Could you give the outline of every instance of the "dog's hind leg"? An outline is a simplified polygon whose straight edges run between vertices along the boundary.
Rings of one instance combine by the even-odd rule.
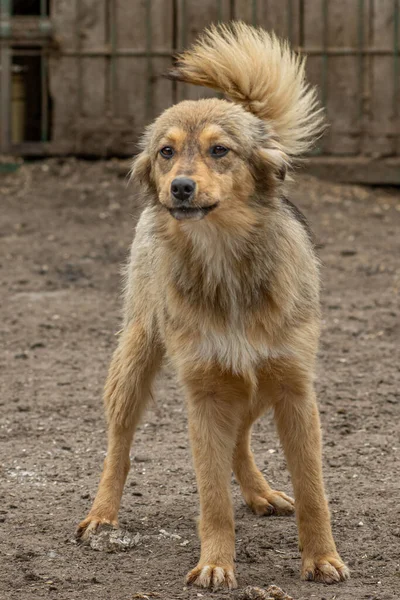
[[[133,435],[145,407],[153,377],[161,362],[162,352],[153,335],[139,324],[127,325],[121,336],[119,345],[113,356],[105,388],[105,405],[108,422],[108,447],[102,475],[97,494],[89,514],[78,526],[77,537],[85,539],[102,524],[117,525],[118,511],[125,482],[130,466],[129,456]]]
[[[256,515],[288,515],[294,513],[294,500],[284,493],[272,489],[256,465],[251,447],[251,431],[253,422],[262,415],[265,409],[265,403],[260,399],[254,399],[253,403],[246,415],[239,429],[234,455],[233,466],[235,476],[241,488],[242,493],[246,503],[253,511]]]

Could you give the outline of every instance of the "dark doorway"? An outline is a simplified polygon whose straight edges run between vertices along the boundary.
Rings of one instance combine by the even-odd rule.
[[[18,16],[28,16],[26,15],[41,16],[41,0],[14,0],[12,3],[12,14]],[[50,0],[46,0],[44,3],[44,16],[49,16]]]
[[[50,125],[50,99],[48,95],[46,82],[43,78],[48,79],[44,66],[44,57],[37,48],[19,48],[13,58],[12,73],[11,113],[12,117],[12,142],[16,144],[28,142],[48,141]]]

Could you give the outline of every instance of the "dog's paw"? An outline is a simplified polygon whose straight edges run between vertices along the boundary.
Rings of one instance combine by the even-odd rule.
[[[109,525],[113,527],[118,527],[118,522],[116,519],[112,519],[89,514],[78,526],[76,530],[75,535],[78,540],[85,541],[89,540],[90,536],[96,532],[101,525]]]
[[[237,588],[237,584],[234,572],[233,566],[224,567],[213,564],[208,564],[204,565],[199,565],[188,573],[185,581],[189,584],[193,584],[200,587],[214,589],[224,588],[231,589]]]
[[[350,578],[350,571],[337,554],[329,554],[316,559],[308,558],[304,558],[303,561],[301,574],[301,578],[306,581],[314,581],[329,584],[339,583]]]
[[[295,505],[294,500],[282,492],[271,490],[262,495],[256,495],[249,499],[248,504],[255,514],[262,516],[277,515],[281,516],[294,514],[295,510]]]

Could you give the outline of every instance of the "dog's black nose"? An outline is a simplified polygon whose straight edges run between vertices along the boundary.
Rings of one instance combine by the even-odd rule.
[[[195,190],[196,184],[192,179],[183,177],[173,179],[171,186],[171,192],[174,198],[180,202],[184,202],[190,200],[193,195]]]

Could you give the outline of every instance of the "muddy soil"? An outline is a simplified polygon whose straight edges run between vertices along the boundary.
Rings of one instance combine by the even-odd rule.
[[[184,586],[184,574],[196,564],[199,550],[195,523],[198,507],[195,479],[191,463],[184,403],[172,372],[164,371],[157,384],[153,403],[140,428],[132,454],[133,466],[124,492],[119,522],[132,541],[125,552],[109,552],[75,544],[74,526],[86,515],[95,493],[106,448],[101,392],[120,319],[120,267],[125,259],[141,204],[126,182],[127,163],[115,161],[95,163],[56,159],[24,165],[14,174],[0,175],[1,378],[0,589],[0,599],[130,600],[146,596],[162,600],[235,598],[238,593],[213,593]],[[336,185],[301,176],[291,196],[308,217],[315,231],[322,263],[323,293],[323,324],[317,383],[324,434],[324,467],[335,535],[340,552],[353,570],[350,582],[332,587],[300,581],[296,528],[294,518],[257,518],[245,507],[236,482],[232,482],[237,523],[237,573],[240,587],[278,585],[296,600],[384,600],[400,598],[400,394],[399,377],[400,191]],[[291,484],[271,418],[267,415],[254,429],[253,445],[257,461],[273,487],[291,493]]]

